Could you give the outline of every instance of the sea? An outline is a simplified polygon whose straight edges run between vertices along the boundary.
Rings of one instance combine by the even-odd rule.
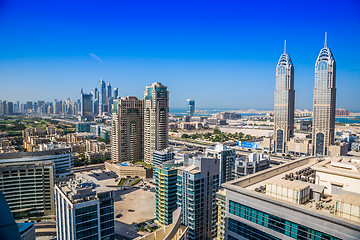
[[[223,109],[196,109],[199,111],[194,114],[197,116],[210,116],[215,113],[219,112],[228,111],[233,111],[235,110]],[[349,124],[356,123],[360,123],[360,116],[355,116],[353,117],[336,117],[335,120],[336,123],[342,123]],[[185,115],[187,110],[184,108],[170,108],[169,113],[170,111],[170,114],[178,115],[180,116]],[[247,113],[241,113],[242,116],[265,116],[265,114]],[[312,120],[312,118],[296,118],[295,121],[298,120]]]

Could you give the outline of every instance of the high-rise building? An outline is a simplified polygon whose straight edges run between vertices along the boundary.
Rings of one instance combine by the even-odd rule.
[[[105,83],[103,79],[101,77],[99,84],[99,100],[98,98],[99,104],[99,115],[102,115],[104,112],[104,107],[106,104],[106,96]]]
[[[61,182],[55,186],[55,205],[56,221],[57,239],[61,240],[76,239],[83,239],[114,240],[114,195],[112,191],[103,186],[97,186],[91,181],[80,178],[76,178],[65,182]]]
[[[236,157],[236,154],[235,149],[233,149],[225,145],[219,144],[218,143],[215,147],[211,147],[206,149],[205,154],[206,157],[217,158],[219,161],[219,166],[220,184],[228,181],[232,180],[232,170],[233,170]]]
[[[177,168],[183,165],[180,163],[175,163],[174,161],[170,161],[156,166],[154,168],[154,176],[156,187],[156,219],[157,223],[163,226],[166,226],[172,223],[172,216],[177,207]]]
[[[90,120],[92,116],[92,96],[91,94],[87,94],[83,93],[83,89],[81,89],[81,116]]]
[[[114,99],[118,99],[119,98],[118,89],[119,88],[114,88]]]
[[[324,48],[320,52],[315,65],[315,82],[314,86],[313,109],[312,141],[313,143],[313,155],[328,155],[328,147],[334,143],[335,119],[336,97],[336,63],[331,50],[327,46],[327,38],[325,33],[325,39]]]
[[[53,191],[54,181],[54,162],[46,160],[42,161],[23,161],[3,162],[1,159],[0,164],[0,190],[4,195],[15,218],[22,218],[31,216],[46,215],[54,214],[54,195]]]
[[[175,154],[173,150],[171,148],[167,148],[167,149],[158,150],[154,151],[152,156],[153,158],[152,162],[153,166],[155,166],[163,164],[163,163],[174,159]]]
[[[91,92],[93,97],[92,109],[94,116],[97,116],[99,113],[99,92],[97,88],[95,87],[93,91]]]
[[[111,143],[112,149],[112,161],[134,161],[143,160],[144,152],[143,148],[144,136],[144,130],[143,100],[140,100],[136,97],[123,97],[119,100],[115,100],[113,105],[114,107],[112,115]]]
[[[0,192],[0,210],[1,214],[0,229],[0,235],[2,239],[9,240],[22,240],[22,238],[20,235],[19,229],[16,222],[15,221],[12,213],[11,212],[6,200],[1,191]]]
[[[187,115],[191,117],[194,117],[195,113],[195,100],[191,99],[187,99]]]
[[[213,239],[216,235],[217,210],[216,205],[216,192],[219,187],[219,160],[215,158],[193,157],[192,159],[185,155],[184,160],[184,166],[178,168],[177,192],[178,196],[177,201],[178,207],[181,207],[182,211],[182,222],[184,225],[189,227],[188,240],[200,239]]]
[[[160,83],[156,82],[146,87],[146,91],[144,93],[144,161],[150,164],[152,163],[152,155],[155,150],[159,150],[167,148],[168,144],[168,123],[169,101],[169,93],[166,86],[165,86]]]
[[[0,102],[0,115],[6,115],[7,113],[7,102],[2,100]]]
[[[111,99],[112,95],[112,88],[110,83],[109,82],[106,89],[106,93],[107,103],[110,103],[108,101],[110,97]]]
[[[218,239],[268,239],[272,240],[285,239],[328,239],[332,240],[347,239],[360,239],[360,214],[358,210],[360,206],[359,172],[354,173],[357,159],[344,159],[344,157],[336,157],[319,161],[319,157],[304,157],[223,184],[217,196],[219,203]]]
[[[275,152],[280,153],[287,153],[287,148],[286,144],[294,134],[294,103],[295,99],[294,80],[294,68],[290,56],[286,51],[286,42],[285,40],[284,49],[284,53],[281,55],[276,68],[276,87],[274,95],[274,148]]]

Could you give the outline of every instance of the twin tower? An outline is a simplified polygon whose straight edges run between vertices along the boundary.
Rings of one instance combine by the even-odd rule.
[[[313,110],[312,133],[312,146],[309,150],[309,155],[328,155],[328,150],[329,146],[334,144],[335,118],[336,94],[336,64],[331,51],[327,46],[327,37],[325,32],[325,39],[324,48],[322,48],[315,64],[315,80],[313,94]],[[290,56],[286,51],[286,42],[285,40],[284,52],[280,58],[276,68],[276,87],[274,95],[274,149],[276,153],[287,153],[287,143],[294,135],[294,104],[295,100],[294,79],[294,68]]]

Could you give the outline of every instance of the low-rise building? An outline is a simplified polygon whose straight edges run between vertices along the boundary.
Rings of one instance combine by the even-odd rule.
[[[134,177],[145,178],[151,178],[153,173],[152,169],[148,169],[142,166],[139,166],[128,163],[127,162],[115,164],[116,163],[105,162],[105,168],[110,171],[115,172],[118,176],[124,178],[129,177],[136,178]]]

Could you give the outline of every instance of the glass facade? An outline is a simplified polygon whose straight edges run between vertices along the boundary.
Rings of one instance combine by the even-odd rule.
[[[230,231],[239,235],[245,237],[250,240],[281,240],[278,238],[270,235],[257,229],[240,222],[235,220],[231,218],[229,218],[228,227],[229,231]],[[235,238],[229,235],[228,238],[229,240],[237,238]]]
[[[295,239],[308,240],[306,239],[319,240],[340,240],[340,239],[310,228],[267,213],[244,205],[230,200],[229,203],[229,211],[230,213],[265,227]],[[229,231],[230,229],[230,222],[229,224]]]

